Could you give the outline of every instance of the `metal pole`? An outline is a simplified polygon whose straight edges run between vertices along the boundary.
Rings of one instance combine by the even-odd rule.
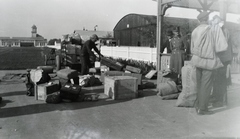
[[[157,1],[158,5],[157,20],[157,41],[156,45],[157,49],[157,71],[160,71],[161,63],[160,51],[161,41],[161,29],[162,13],[162,0],[159,0]]]
[[[157,73],[158,71],[157,78],[157,88],[159,88],[160,80],[161,82],[161,77],[158,75],[160,75],[159,73],[161,69],[161,57],[160,53],[161,41],[161,34],[162,18],[162,0],[158,0],[157,3],[158,1],[158,5],[157,20],[157,38],[156,36],[157,40],[156,46],[157,48]]]

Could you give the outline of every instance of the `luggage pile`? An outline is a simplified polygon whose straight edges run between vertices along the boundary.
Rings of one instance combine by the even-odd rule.
[[[83,93],[82,88],[91,85],[95,85],[97,81],[94,80],[98,80],[92,75],[88,75],[88,77],[84,79],[89,81],[84,84],[84,85],[79,83],[82,81],[81,76],[79,76],[78,71],[68,68],[62,69],[58,71],[55,74],[53,71],[53,67],[51,66],[40,66],[36,69],[28,70],[27,81],[26,83],[27,91],[26,95],[31,96],[35,96],[35,99],[45,101],[46,103],[50,103],[55,104],[62,102],[71,102],[82,101],[97,100],[98,96],[97,94],[91,94],[91,95]],[[98,79],[99,82],[101,83]],[[92,97],[93,99],[90,98]]]
[[[180,77],[172,72],[158,72],[158,79],[160,82],[157,87],[158,93],[157,95],[161,97],[161,98],[165,100],[172,99],[177,99],[176,106],[179,107],[194,107],[194,104],[196,100],[197,94],[196,68],[189,63],[186,63],[185,66],[182,67],[182,70],[181,77]]]
[[[181,90],[179,86],[180,86],[179,82],[179,78],[178,74],[177,74],[173,72],[165,72],[162,71],[158,72],[158,80],[160,81],[158,85],[157,86],[158,93],[157,95],[161,97],[163,100],[176,99],[177,99],[179,95]]]
[[[80,71],[81,66],[80,63],[80,59],[79,55],[81,47],[83,43],[83,41],[78,33],[75,33],[71,34],[63,35],[61,43],[61,59],[59,64],[64,66],[68,66],[73,69]]]

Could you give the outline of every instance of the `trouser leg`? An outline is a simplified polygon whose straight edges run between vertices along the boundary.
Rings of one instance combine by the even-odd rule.
[[[88,74],[90,59],[89,61],[89,57],[81,57],[80,61],[81,59],[81,75],[85,75]]]
[[[220,68],[214,72],[217,72],[214,74],[213,93],[212,95],[214,99],[214,102],[218,102],[222,103],[223,102],[225,93],[227,93],[227,83],[226,72],[226,68],[225,66],[221,68]]]
[[[209,99],[211,92],[213,84],[213,73],[212,71],[198,68],[196,69],[197,77],[197,107],[201,110],[207,111],[208,109],[208,105]]]

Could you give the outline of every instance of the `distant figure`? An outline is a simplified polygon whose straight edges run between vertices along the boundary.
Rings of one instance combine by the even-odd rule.
[[[137,46],[141,46],[141,44],[138,40],[137,45]]]
[[[95,43],[98,39],[98,36],[95,34],[93,34],[88,41],[85,42],[81,48],[80,53],[81,69],[81,75],[85,75],[89,73],[89,68],[91,68],[91,64],[90,57],[96,57],[92,50],[93,48],[95,52],[101,57],[103,57],[103,56],[97,48]]]
[[[173,32],[170,30],[168,30],[166,36],[167,34],[167,39],[162,46],[161,45],[160,52],[163,53],[165,49],[166,47],[167,49],[167,53],[171,53],[172,51],[170,47],[170,43],[173,36]]]
[[[172,51],[172,53],[170,59],[170,70],[177,73],[177,74],[181,75],[181,70],[184,64],[185,54],[185,45],[182,38],[181,39],[180,31],[179,27],[175,27],[173,30],[173,35],[174,33],[173,37],[170,42],[170,47]]]
[[[221,52],[226,50],[228,46],[225,38],[220,27],[218,26],[212,26],[208,24],[209,14],[209,13],[205,11],[200,13],[197,17],[197,18],[201,24],[193,30],[191,40],[191,51],[193,55],[191,61],[191,62],[196,68],[197,94],[197,98],[195,104],[195,106],[197,114],[201,115],[212,114],[212,112],[208,110],[208,107],[210,95],[213,87],[213,71],[219,68],[224,66],[217,55],[217,53]]]

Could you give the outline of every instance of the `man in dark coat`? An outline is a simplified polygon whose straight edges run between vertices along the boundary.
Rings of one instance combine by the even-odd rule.
[[[80,53],[81,69],[81,75],[85,75],[88,74],[89,70],[90,67],[91,69],[91,63],[90,58],[91,56],[95,57],[94,53],[93,53],[92,49],[94,49],[95,52],[101,57],[103,56],[97,48],[95,43],[98,39],[98,36],[95,34],[93,34],[88,41],[85,42],[81,48]]]
[[[167,53],[171,53],[172,51],[170,47],[170,42],[173,36],[173,32],[170,30],[168,31],[167,32],[167,39],[163,45],[161,46],[160,51],[162,53],[163,53],[165,48],[167,48]]]

